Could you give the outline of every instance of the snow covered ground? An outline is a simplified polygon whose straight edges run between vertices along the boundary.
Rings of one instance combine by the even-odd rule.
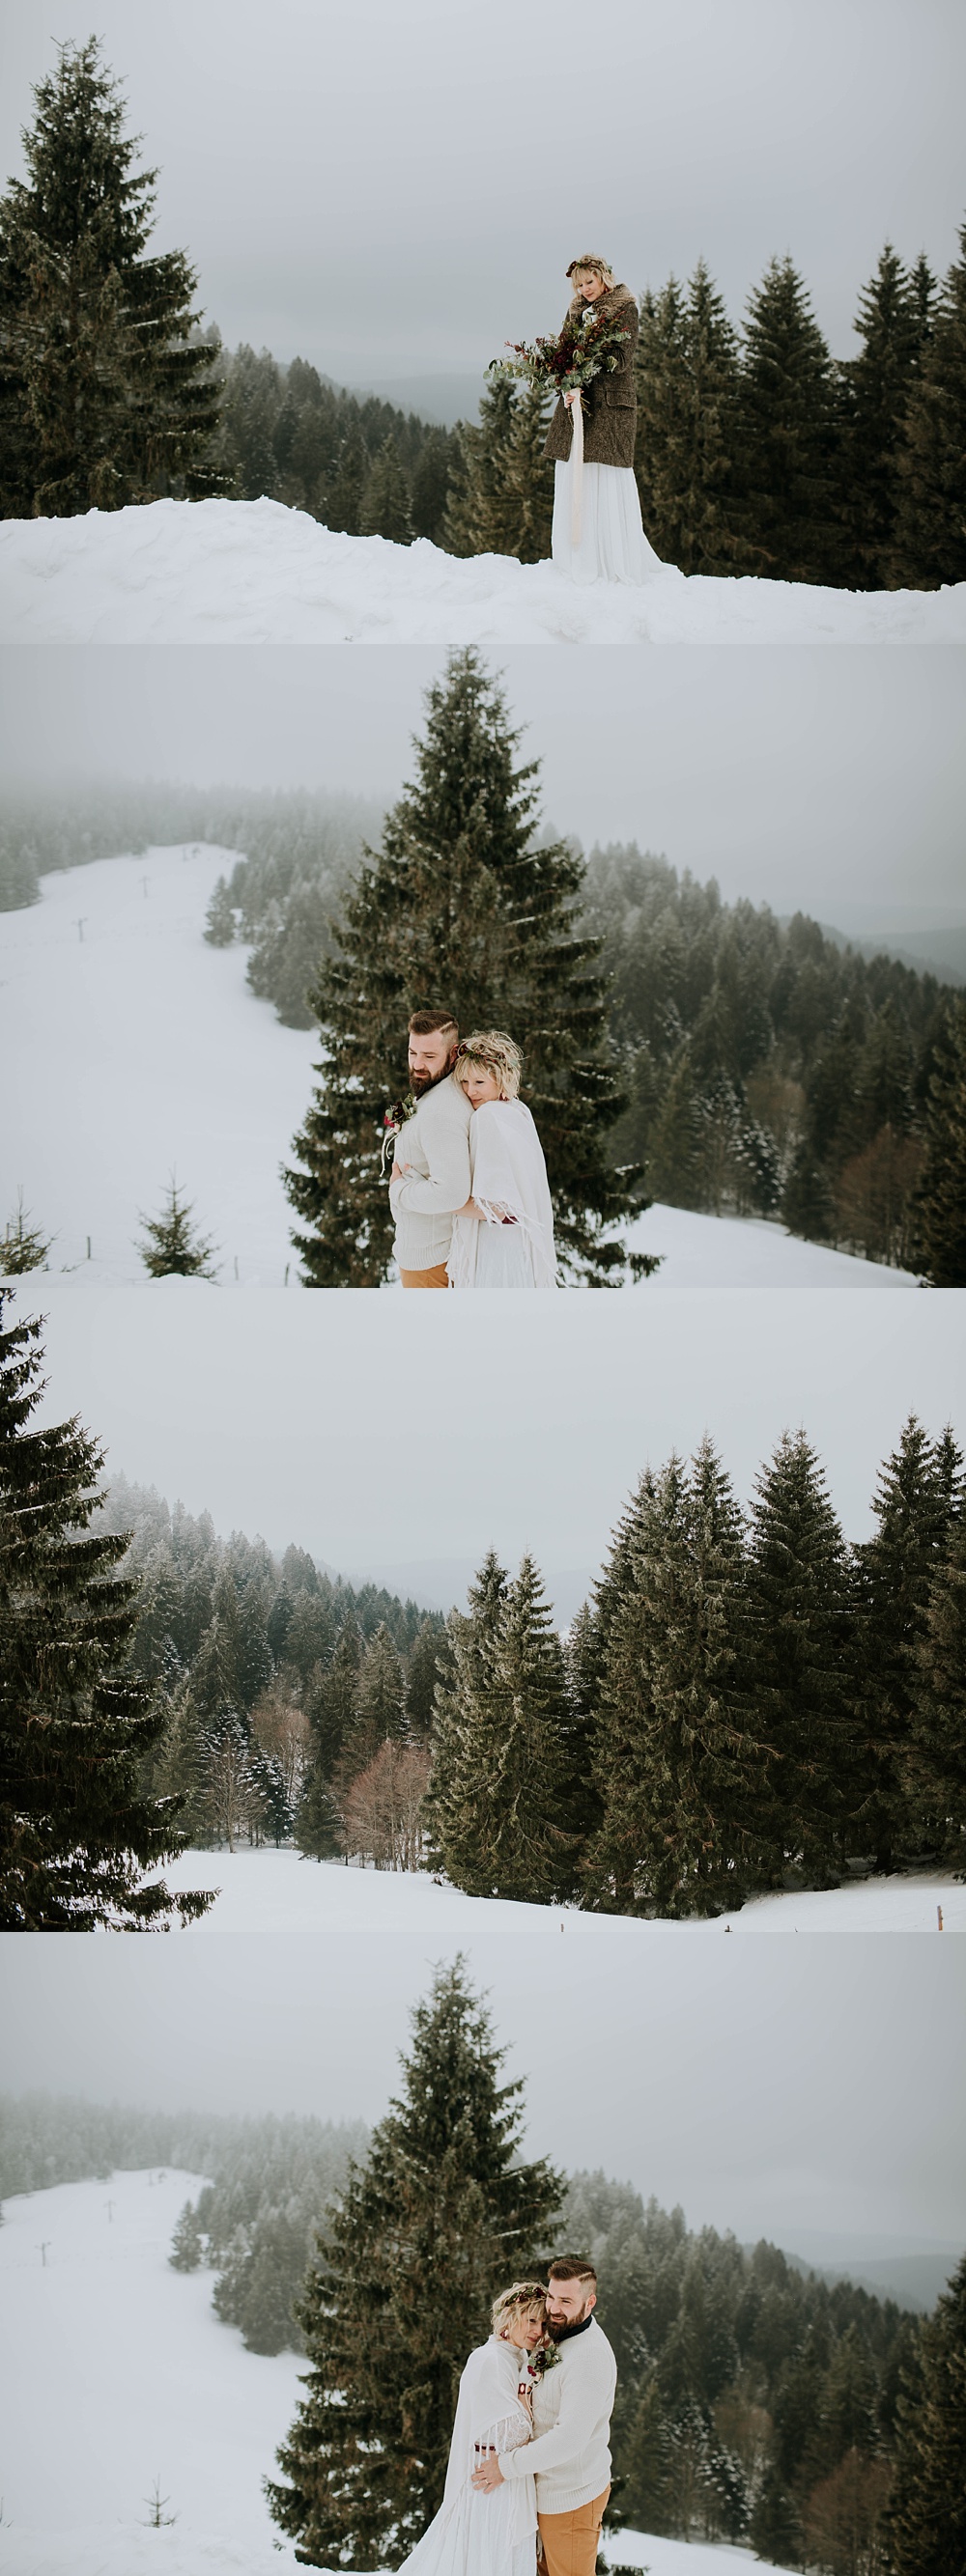
[[[361,1929],[380,1922],[385,1931],[423,1928],[451,1954],[477,1937],[484,1903],[488,1917],[495,1901],[470,1898],[421,1874],[396,1879],[390,1874],[343,1867],[340,1863],[310,1864],[287,1851],[207,1851],[188,1853],[165,1874],[171,1887],[218,1887],[218,1904],[190,1935],[192,1940],[210,1931],[303,1930],[307,1937],[325,1935],[352,1943]],[[855,1881],[835,1890],[768,1896],[712,1921],[673,1927],[679,1937],[716,1942],[725,1934],[833,1934],[966,1932],[966,1884],[956,1884],[950,1871]],[[602,1936],[601,1919],[569,1911],[559,1920],[571,1944],[584,1943],[588,1959]],[[651,1925],[622,1923],[614,1938],[628,1962],[646,1952]],[[525,1925],[528,1941],[535,1933],[533,1909],[500,1905],[508,1935]]]
[[[423,540],[408,548],[384,540],[331,533],[308,516],[265,500],[185,503],[169,500],[112,513],[4,524],[0,531],[0,641],[340,643],[509,646],[528,643],[618,645],[689,643],[949,643],[966,639],[966,583],[933,592],[854,593],[804,584],[684,576],[669,566],[641,589],[607,585],[579,590],[546,562],[529,567],[496,555],[457,560]]]
[[[95,1277],[144,1278],[137,1247],[140,1211],[157,1213],[173,1167],[201,1228],[219,1247],[223,1284],[281,1284],[299,1277],[280,1172],[309,1102],[318,1036],[282,1026],[271,1004],[253,996],[245,980],[246,950],[211,948],[202,935],[213,886],[236,854],[191,845],[102,861],[44,877],[39,904],[0,916],[0,1094],[7,1104],[0,1158],[0,1227],[14,1209],[19,1186],[36,1224],[54,1236],[51,1269],[91,1265]],[[910,1276],[799,1241],[774,1224],[721,1219],[653,1206],[627,1233],[635,1249],[661,1253],[663,1268],[645,1293],[687,1287],[840,1287],[888,1293],[915,1285]]]
[[[293,2545],[272,2525],[260,2486],[299,2400],[299,2357],[254,2355],[212,2314],[210,2274],[176,2275],[167,2260],[175,2218],[201,2178],[183,2173],[126,2173],[11,2199],[4,2204],[0,2251],[4,2320],[0,2386],[6,2457],[0,2560],[2,2576],[269,2576],[296,2563]],[[623,2531],[607,2548],[612,2560],[663,2576],[773,2576],[767,2565],[744,2550],[693,2547]],[[165,2528],[146,2527],[157,2480],[171,2521]]]

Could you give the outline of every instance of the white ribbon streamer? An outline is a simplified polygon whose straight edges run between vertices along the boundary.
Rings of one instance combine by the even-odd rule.
[[[584,453],[582,399],[579,390],[571,407],[572,437],[570,462],[571,466],[571,541],[575,550],[580,547],[582,527],[582,492]]]

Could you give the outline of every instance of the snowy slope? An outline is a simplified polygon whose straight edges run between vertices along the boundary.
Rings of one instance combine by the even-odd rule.
[[[35,1222],[54,1236],[52,1268],[87,1267],[87,1242],[96,1276],[141,1279],[139,1211],[157,1212],[173,1166],[203,1230],[220,1248],[222,1281],[282,1285],[287,1265],[298,1280],[289,1231],[293,1220],[278,1175],[309,1102],[318,1036],[281,1026],[270,1003],[255,999],[245,981],[246,951],[210,948],[202,934],[210,891],[236,855],[193,845],[98,862],[43,878],[40,903],[0,917],[0,1093],[7,1105],[0,1148],[0,1228],[14,1207],[20,1185]],[[788,1237],[779,1225],[725,1220],[654,1206],[628,1232],[634,1247],[662,1254],[659,1287],[854,1287],[876,1293],[910,1287],[909,1276]]]
[[[854,593],[804,584],[684,576],[669,566],[641,589],[610,585],[578,590],[547,562],[528,567],[496,555],[457,560],[422,540],[410,548],[330,532],[308,516],[265,499],[187,504],[169,500],[107,514],[6,523],[0,529],[0,641],[372,643],[497,646],[532,643],[576,644],[950,642],[966,638],[966,583],[934,592]]]
[[[186,2174],[122,2174],[6,2201],[0,2246],[5,2325],[0,2380],[7,2464],[0,2543],[2,2576],[269,2576],[296,2563],[292,2544],[271,2523],[260,2487],[299,2397],[297,2356],[255,2356],[212,2314],[210,2274],[177,2275],[166,2262],[174,2220],[200,2179]],[[774,2576],[774,2571],[743,2549],[694,2547],[627,2532],[608,2546],[613,2560],[666,2576]],[[167,2528],[147,2529],[148,2503],[157,2479],[173,2521]]]

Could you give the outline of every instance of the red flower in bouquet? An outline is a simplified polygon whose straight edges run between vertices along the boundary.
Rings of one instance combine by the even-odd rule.
[[[613,372],[620,362],[621,351],[631,335],[615,316],[591,309],[580,318],[568,319],[557,337],[541,336],[532,344],[507,344],[510,356],[490,362],[487,372],[542,384],[561,394],[582,389],[603,372]]]

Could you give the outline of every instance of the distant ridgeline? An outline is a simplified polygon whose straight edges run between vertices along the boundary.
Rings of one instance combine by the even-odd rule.
[[[690,2231],[680,2208],[669,2213],[598,2171],[572,2176],[556,2238],[586,2248],[599,2269],[599,2314],[617,2355],[619,2378],[614,2430],[615,2504],[620,2520],[643,2530],[694,2539],[745,2541],[782,2564],[802,2564],[804,2531],[809,2566],[840,2565],[823,2544],[826,2526],[850,2513],[873,2524],[888,2489],[900,2372],[915,2350],[918,2329],[912,2315],[848,2281],[825,2282],[763,2240],[752,2250],[712,2228]],[[37,2095],[0,2101],[0,2191],[4,2196],[126,2169],[177,2165],[211,2178],[177,2223],[170,2258],[176,2271],[214,2270],[214,2308],[255,2353],[304,2349],[293,2311],[329,2200],[341,2190],[349,2157],[364,2158],[368,2139],[362,2124],[331,2124],[308,2118],[254,2119],[142,2113]]]
[[[309,887],[317,903],[334,898],[358,862],[363,841],[378,836],[384,809],[371,799],[321,791],[265,791],[83,780],[52,791],[0,795],[0,911],[19,908],[37,901],[40,876],[116,856],[200,842],[244,854],[232,884],[241,935],[254,941],[272,931],[278,907],[290,906],[296,919],[300,889]],[[298,1025],[311,1025],[300,994]],[[313,953],[314,922],[306,927],[306,945]]]

